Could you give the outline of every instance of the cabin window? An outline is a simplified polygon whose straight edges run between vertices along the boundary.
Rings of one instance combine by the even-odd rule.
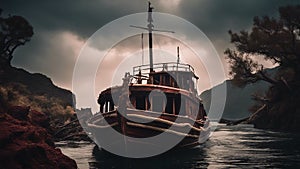
[[[180,112],[181,114],[182,115],[186,115],[186,107],[185,103],[186,104],[184,99],[179,96],[175,101],[175,113],[177,116]]]
[[[173,84],[173,86],[178,88],[180,86],[179,75],[177,74],[178,75],[174,75]]]
[[[170,77],[171,76],[167,75],[165,77],[165,85],[170,86]]]
[[[134,96],[130,95],[130,98],[131,106],[136,107],[136,101]]]
[[[141,96],[136,96],[136,109],[145,110],[145,97]]]
[[[170,86],[175,87],[175,84],[173,79],[171,77],[170,82]]]
[[[150,110],[151,105],[148,97],[145,97],[145,110]]]
[[[173,98],[171,97],[167,97],[167,103],[165,111],[166,113],[173,114]]]
[[[154,80],[153,84],[159,84],[160,82],[160,76],[159,75],[155,75],[154,78]]]
[[[175,97],[175,114],[178,115],[180,110],[180,103],[181,105],[180,97]]]
[[[110,103],[110,111],[113,111],[114,109],[114,102],[112,100]]]
[[[108,102],[105,102],[105,106],[104,109],[105,107],[105,112],[108,112]]]
[[[103,113],[104,109],[104,104],[100,104],[100,112]]]
[[[152,111],[159,112],[163,112],[164,108],[163,107],[164,103],[163,102],[163,97],[159,96],[153,96],[152,101]]]
[[[161,75],[161,79],[160,84],[168,86],[170,86],[170,75],[168,74],[164,75]]]
[[[187,80],[185,76],[183,76],[182,79],[182,88],[184,89],[188,89],[187,82]]]
[[[181,77],[177,80],[180,82],[178,82],[180,86],[179,87],[183,89],[185,88],[184,85],[184,80],[182,76],[179,76]]]
[[[194,114],[195,114],[193,106],[190,106],[190,111],[189,109],[190,113],[189,113],[192,118],[194,118]]]
[[[187,79],[186,83],[187,83],[186,87],[188,88],[186,89],[191,89],[190,80],[191,79]]]

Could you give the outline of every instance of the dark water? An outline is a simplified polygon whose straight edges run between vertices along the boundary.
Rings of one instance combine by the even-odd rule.
[[[169,153],[150,158],[142,159],[129,159],[116,156],[100,151],[95,151],[93,144],[81,142],[77,143],[58,143],[64,153],[77,161],[79,168],[92,168],[107,169],[111,168],[120,169],[134,168],[148,169],[183,169],[206,168],[300,168],[300,137],[294,134],[267,131],[255,129],[248,125],[229,126],[219,125],[210,139],[203,145],[192,150],[181,152]]]

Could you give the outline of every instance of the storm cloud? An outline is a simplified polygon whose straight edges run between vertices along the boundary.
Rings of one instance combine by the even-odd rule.
[[[70,1],[72,0],[51,1],[29,0],[25,1],[17,0],[6,0],[0,4],[4,14],[20,15],[24,17],[31,23],[34,28],[34,36],[30,42],[16,51],[13,61],[13,65],[24,68],[32,72],[39,72],[47,75],[51,77],[56,85],[66,88],[71,88],[72,75],[74,66],[81,47],[93,33],[106,24],[120,17],[130,14],[147,11],[147,1],[141,0],[132,0],[128,1],[122,0],[116,0],[112,1],[108,0],[88,1],[84,0]],[[277,11],[280,6],[291,4],[299,4],[299,1],[294,0],[245,0],[247,1],[233,0],[224,1],[210,0],[205,1],[201,0],[153,0],[154,11],[168,13],[184,18],[192,23],[205,33],[215,46],[225,65],[223,51],[230,46],[229,41],[228,30],[238,31],[241,30],[247,30],[251,27],[253,17],[267,15],[277,17],[278,15]]]

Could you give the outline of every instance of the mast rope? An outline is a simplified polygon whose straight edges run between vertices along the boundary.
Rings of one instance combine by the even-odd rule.
[[[142,53],[142,65],[144,65],[144,49],[143,36],[143,32],[141,35],[141,39]]]

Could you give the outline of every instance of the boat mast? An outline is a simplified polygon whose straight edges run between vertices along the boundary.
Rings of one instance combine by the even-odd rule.
[[[153,49],[152,45],[153,47],[152,37],[152,33],[154,25],[152,24],[153,20],[152,17],[152,10],[155,8],[151,7],[151,2],[148,2],[148,23],[147,28],[148,26],[149,43],[149,55],[150,69],[150,73],[154,71],[153,68]]]
[[[147,27],[144,27],[132,25],[129,26],[132,27],[146,30],[148,31],[149,41],[149,55],[150,69],[150,73],[153,72],[154,72],[153,65],[153,47],[152,32],[155,31],[160,32],[175,33],[174,31],[164,30],[160,30],[154,29],[153,21],[152,16],[152,10],[155,8],[151,7],[151,2],[148,2],[148,20],[147,18],[148,23]]]

